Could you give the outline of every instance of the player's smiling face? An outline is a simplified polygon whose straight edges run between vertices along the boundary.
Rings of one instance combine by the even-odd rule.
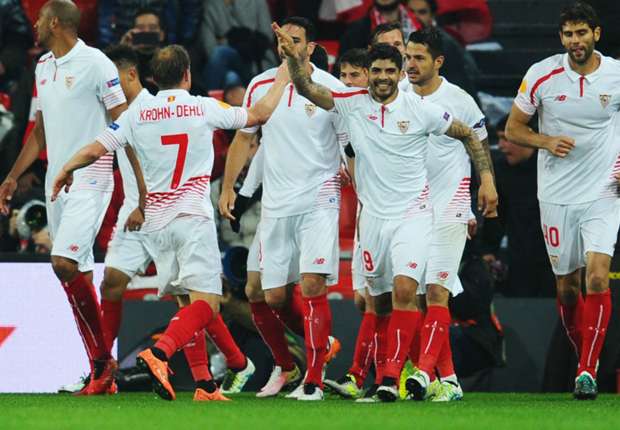
[[[369,71],[369,84],[371,93],[374,99],[378,101],[382,101],[391,97],[397,89],[400,76],[400,70],[392,60],[386,59],[376,59],[371,65]]]
[[[359,87],[366,88],[368,85],[368,70],[364,68],[358,67],[352,65],[347,63],[343,63],[340,67],[340,81],[344,83],[348,87]]]
[[[567,22],[562,27],[560,34],[561,41],[572,61],[577,64],[583,64],[587,62],[594,52],[595,44],[600,38],[600,27],[596,27],[593,31],[588,24],[584,22]]]
[[[439,56],[434,60],[426,45],[418,43],[414,43],[408,42],[406,49],[406,69],[409,81],[411,83],[415,85],[421,85],[434,77],[438,72],[443,62],[443,56]]]

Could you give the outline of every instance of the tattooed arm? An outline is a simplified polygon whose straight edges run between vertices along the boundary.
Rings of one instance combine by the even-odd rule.
[[[308,69],[297,53],[295,48],[295,44],[292,37],[281,30],[277,24],[273,22],[272,27],[284,52],[287,57],[288,69],[289,74],[299,94],[306,98],[318,106],[326,110],[332,110],[335,105],[331,91],[326,87],[312,81]]]
[[[469,127],[460,121],[454,120],[445,134],[462,142],[470,156],[480,180],[480,187],[478,195],[478,209],[482,211],[484,216],[495,216],[498,200],[494,182],[494,177],[491,158],[488,146],[482,143],[473,129]]]

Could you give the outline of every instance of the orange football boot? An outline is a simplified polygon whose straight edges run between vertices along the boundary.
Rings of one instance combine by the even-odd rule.
[[[212,393],[208,393],[205,389],[197,388],[194,394],[193,400],[198,402],[213,401],[232,401],[228,398],[221,393],[219,389],[216,390]]]
[[[169,370],[167,362],[160,360],[154,356],[150,349],[147,349],[138,354],[137,361],[138,366],[144,370],[149,372],[155,393],[165,400],[175,400],[176,396],[175,392],[169,381]]]

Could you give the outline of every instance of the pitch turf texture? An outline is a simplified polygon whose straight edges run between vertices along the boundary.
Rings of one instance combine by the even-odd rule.
[[[483,430],[490,429],[574,429],[590,428],[599,430],[620,428],[620,395],[602,395],[595,401],[574,401],[569,394],[491,394],[467,393],[463,401],[446,404],[436,404],[424,402],[399,402],[392,404],[359,404],[330,397],[322,402],[305,403],[284,399],[257,399],[250,393],[233,396],[233,402],[193,403],[190,393],[179,393],[176,401],[166,402],[149,393],[131,393],[105,397],[76,398],[69,395],[0,395],[0,429],[85,429],[89,430],[106,429],[124,430],[161,429],[198,429],[215,430],[230,429],[247,430],[306,429],[319,430],[328,428],[341,429],[442,429],[446,428]]]

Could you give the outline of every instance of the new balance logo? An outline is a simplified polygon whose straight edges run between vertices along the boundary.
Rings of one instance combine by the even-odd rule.
[[[372,114],[368,116],[368,120],[369,119],[373,121],[374,121],[378,119],[378,116],[377,116],[373,114]]]
[[[407,266],[412,269],[416,269],[418,266],[416,262],[409,262]]]
[[[70,245],[69,248],[70,251],[76,253],[74,252],[78,252],[80,248],[79,247],[78,245],[74,244],[72,245]]]
[[[316,258],[313,263],[313,264],[317,265],[321,265],[325,264],[326,261],[325,258]]]
[[[559,102],[563,102],[566,101],[567,97],[566,95],[560,95],[556,96],[554,100]]]

